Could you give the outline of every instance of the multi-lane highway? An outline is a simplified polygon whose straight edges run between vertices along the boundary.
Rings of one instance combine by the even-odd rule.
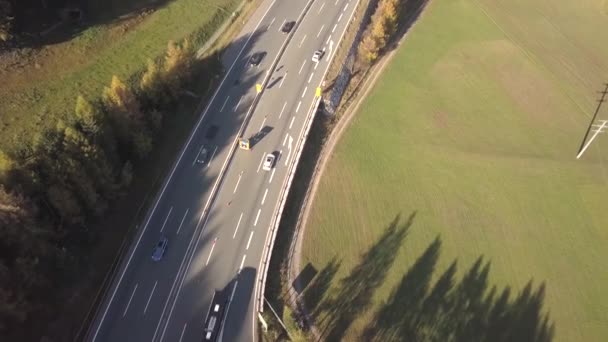
[[[124,259],[88,332],[87,339],[94,341],[199,341],[203,339],[205,318],[215,292],[221,290],[229,301],[225,314],[224,328],[220,335],[223,341],[256,340],[257,280],[273,214],[277,209],[280,194],[295,158],[295,146],[301,139],[316,97],[315,90],[321,83],[329,65],[329,61],[355,9],[357,0],[265,0],[223,56],[226,74],[177,159],[144,223]],[[151,259],[153,249],[162,235],[169,239],[165,255],[158,263]],[[261,133],[249,151],[234,148],[236,139],[242,130],[245,138]],[[264,156],[273,152],[278,158],[270,172],[261,167]],[[267,52],[258,66],[249,65],[249,57],[256,52]],[[282,23],[298,20],[290,34],[281,32]],[[196,163],[203,146],[209,152],[204,164]],[[312,61],[313,52],[318,49],[326,51],[318,63]],[[265,84],[263,91],[257,94],[255,84]]]

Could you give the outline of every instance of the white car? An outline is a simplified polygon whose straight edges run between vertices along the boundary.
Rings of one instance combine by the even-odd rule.
[[[322,50],[317,50],[313,53],[312,60],[312,61],[318,63],[323,56],[325,52]]]
[[[273,167],[275,159],[275,155],[271,153],[269,153],[265,158],[263,164],[262,169],[266,171],[269,171]]]

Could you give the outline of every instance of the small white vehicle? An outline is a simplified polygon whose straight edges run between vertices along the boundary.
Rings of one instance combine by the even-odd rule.
[[[262,168],[263,170],[268,171],[274,166],[275,159],[275,155],[271,153],[269,155],[268,153],[264,160]]]
[[[322,50],[317,50],[313,53],[312,60],[312,61],[318,63],[322,57],[323,57],[325,52]]]

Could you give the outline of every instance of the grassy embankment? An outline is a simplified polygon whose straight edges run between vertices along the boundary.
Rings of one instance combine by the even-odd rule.
[[[510,326],[543,329],[543,313],[548,314],[557,341],[602,341],[608,334],[608,323],[606,319],[608,275],[603,261],[608,259],[608,214],[603,205],[608,196],[607,141],[601,135],[580,161],[574,158],[608,74],[608,47],[603,42],[601,33],[607,29],[606,10],[598,1],[432,1],[350,126],[337,147],[320,184],[306,232],[302,269],[308,261],[319,271],[309,288],[307,302],[326,337],[353,340],[371,336],[386,340],[396,336],[429,336],[464,326],[476,328],[478,335],[492,336]],[[470,319],[488,318],[487,309],[497,309],[499,293],[509,287],[512,302],[531,280],[531,294],[518,296],[527,305],[505,305],[502,326],[488,326]],[[435,285],[441,275],[454,283],[440,291]],[[479,257],[490,264],[488,271],[472,267]],[[494,285],[498,293],[481,305]],[[449,267],[455,260],[456,271],[451,279]],[[470,300],[468,309],[456,297]],[[399,215],[398,222],[392,229],[387,228]],[[598,116],[608,119],[605,107]],[[463,281],[465,272],[472,277]]]

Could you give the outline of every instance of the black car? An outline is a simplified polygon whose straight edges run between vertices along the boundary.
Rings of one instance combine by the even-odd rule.
[[[292,29],[294,26],[296,22],[294,21],[289,21],[284,23],[281,29],[281,32],[285,33],[289,33]]]
[[[251,56],[249,61],[250,65],[255,66],[259,65],[265,56],[266,54],[266,52],[259,52],[255,53]]]

